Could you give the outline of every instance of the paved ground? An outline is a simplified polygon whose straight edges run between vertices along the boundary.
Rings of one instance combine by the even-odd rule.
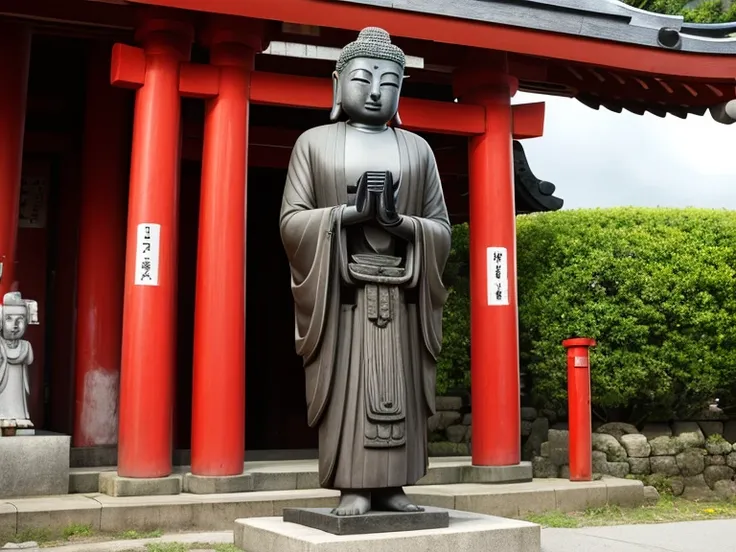
[[[576,529],[543,529],[542,534],[542,552],[736,552],[736,520],[714,520],[712,521],[634,526],[622,526]],[[143,545],[147,540],[119,541],[105,543],[93,543],[82,545],[68,545],[46,549],[56,552],[117,552],[125,550],[145,550]],[[232,542],[232,532],[224,532],[170,535],[151,541],[225,543]],[[212,552],[205,549],[200,552]]]
[[[717,552],[736,552],[736,520],[715,520],[711,521],[649,525],[588,528],[582,529],[543,529],[542,552]]]

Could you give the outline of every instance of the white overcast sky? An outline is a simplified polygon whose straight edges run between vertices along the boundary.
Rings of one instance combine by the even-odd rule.
[[[554,183],[557,188],[556,194],[565,200],[565,208],[628,206],[698,207],[736,209],[736,125],[723,125],[714,121],[708,112],[703,117],[691,115],[684,120],[670,115],[660,118],[650,114],[639,116],[627,112],[615,113],[604,108],[593,110],[573,99],[518,93],[513,103],[547,102],[544,137],[523,141],[531,169],[538,178]]]

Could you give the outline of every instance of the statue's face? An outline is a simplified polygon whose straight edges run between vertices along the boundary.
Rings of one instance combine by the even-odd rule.
[[[13,340],[21,339],[25,333],[26,325],[26,317],[22,314],[5,314],[3,317],[3,338]]]
[[[391,61],[367,58],[360,58],[351,61],[338,77],[338,83],[339,95],[343,110],[352,121],[368,125],[382,125],[391,121],[396,114],[398,109],[403,73],[400,65]]]

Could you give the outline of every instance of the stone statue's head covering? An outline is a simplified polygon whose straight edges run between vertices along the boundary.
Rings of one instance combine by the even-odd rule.
[[[27,304],[22,298],[20,292],[15,291],[13,292],[9,292],[4,295],[2,309],[3,314],[19,314],[27,316]]]
[[[406,63],[406,57],[402,49],[392,43],[389,33],[383,29],[376,27],[367,27],[360,32],[357,40],[347,45],[343,48],[337,61],[335,74],[339,76],[353,59],[368,58],[390,61],[397,63],[403,73]],[[337,78],[333,78],[333,106],[330,118],[333,122],[339,120],[342,115],[342,110],[338,93]],[[396,126],[400,126],[402,122],[397,112],[391,122]]]
[[[360,32],[357,40],[344,47],[338,59],[336,66],[336,70],[339,75],[352,59],[363,58],[369,58],[378,59],[395,62],[401,67],[402,71],[405,68],[406,60],[404,52],[398,47],[392,43],[389,33],[381,28],[373,27],[367,27]]]

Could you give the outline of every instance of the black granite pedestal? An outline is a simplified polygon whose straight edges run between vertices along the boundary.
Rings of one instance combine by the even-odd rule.
[[[412,512],[408,513],[372,511],[364,515],[354,516],[337,516],[328,508],[293,508],[283,509],[283,521],[306,526],[335,535],[357,535],[381,533],[440,529],[449,527],[450,517],[448,511],[426,507],[423,512]]]

